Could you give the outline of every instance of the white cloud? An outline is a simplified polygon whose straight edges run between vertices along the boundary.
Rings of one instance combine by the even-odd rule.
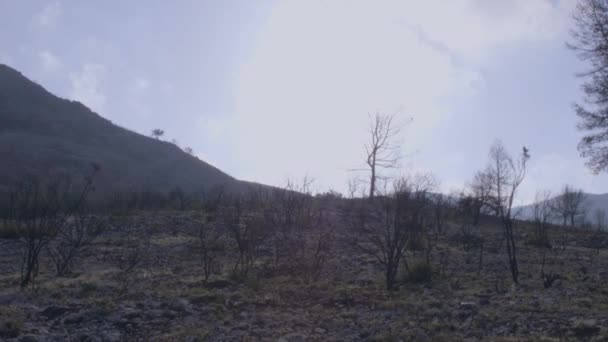
[[[414,15],[411,9],[421,2],[382,2],[383,7],[376,3],[347,1],[286,1],[278,2],[265,25],[259,32],[254,50],[247,63],[243,64],[237,76],[235,94],[237,103],[236,114],[230,125],[235,156],[242,169],[241,174],[259,181],[275,184],[286,175],[309,174],[318,177],[323,186],[339,188],[346,178],[345,170],[360,166],[368,114],[376,111],[399,112],[400,120],[413,116],[414,122],[406,131],[410,152],[429,142],[437,123],[447,114],[446,106],[451,98],[473,96],[483,84],[483,78],[477,70],[457,62],[449,51],[445,51],[425,39],[410,21]],[[467,14],[457,24],[463,24],[471,15]]]
[[[53,72],[57,71],[62,68],[62,64],[59,60],[54,54],[47,50],[45,50],[38,53],[38,56],[42,65],[43,69],[48,72]]]
[[[83,103],[98,113],[102,113],[105,107],[106,97],[102,90],[102,86],[106,75],[106,70],[104,66],[96,63],[85,63],[80,71],[70,75],[71,83],[70,93],[69,97]]]
[[[451,104],[473,98],[486,84],[481,70],[497,48],[513,48],[519,44],[562,39],[573,2],[563,1],[556,4],[547,0],[484,1],[480,0],[439,1],[389,0],[376,2],[343,0],[327,1],[278,1],[259,33],[253,51],[238,73],[235,84],[236,114],[228,125],[232,135],[230,139],[241,176],[276,185],[287,175],[297,176],[307,173],[317,178],[322,186],[343,189],[349,175],[344,171],[361,165],[369,112],[399,112],[399,118],[414,117],[414,122],[405,130],[406,154],[432,143],[437,125],[449,115]],[[457,180],[451,180],[446,185],[463,184]]]
[[[63,8],[60,2],[56,1],[47,3],[45,7],[41,9],[38,13],[36,13],[32,19],[32,22],[35,28],[43,30],[46,29],[54,28],[56,24],[60,18],[63,12]]]
[[[198,126],[200,130],[202,130],[207,141],[214,142],[219,142],[219,140],[226,132],[226,122],[222,120],[215,118],[201,117],[198,121]]]
[[[137,92],[142,92],[148,90],[150,87],[150,82],[145,78],[143,78],[139,77],[141,78],[136,78],[133,83],[133,90]]]
[[[127,95],[125,104],[128,108],[128,115],[136,116],[140,119],[144,118],[149,119],[152,112],[149,105],[151,101],[149,97],[149,91],[152,85],[148,79],[144,77],[135,77],[125,85],[125,92]]]
[[[418,28],[430,38],[444,46],[450,51],[470,62],[477,63],[481,61],[491,53],[493,48],[511,44],[533,41],[540,41],[560,38],[569,26],[570,13],[575,5],[576,1],[520,0],[463,0],[449,1],[433,0],[423,1],[408,0],[397,11],[403,13],[403,22]]]

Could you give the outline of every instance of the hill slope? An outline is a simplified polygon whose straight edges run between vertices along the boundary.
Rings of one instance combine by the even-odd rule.
[[[96,163],[102,168],[96,181],[98,190],[102,191],[151,189],[165,191],[177,186],[189,192],[218,185],[237,188],[244,184],[216,168],[184,152],[175,145],[138,134],[117,126],[93,112],[81,103],[58,98],[10,67],[0,64],[0,191],[25,174],[43,176],[51,174],[83,174],[91,169],[91,163]]]
[[[604,210],[608,215],[608,194],[593,194],[585,193],[585,199],[584,206],[586,210],[585,215],[585,222],[596,223],[596,219],[595,214],[598,210]],[[518,211],[519,218],[527,220],[532,220],[534,217],[534,204],[523,206],[516,208],[517,213]],[[556,218],[552,221],[555,223],[561,223],[561,218]]]

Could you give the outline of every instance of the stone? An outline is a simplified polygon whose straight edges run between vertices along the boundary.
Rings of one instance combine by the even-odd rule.
[[[56,318],[61,316],[70,311],[69,309],[65,307],[55,306],[50,306],[46,308],[39,314],[43,316],[48,320],[52,320]]]
[[[600,331],[600,327],[595,319],[587,319],[583,320],[574,320],[572,329],[576,337],[588,337],[592,336],[596,334]]]
[[[299,333],[291,333],[282,336],[277,339],[276,342],[303,342],[307,341],[307,336]]]

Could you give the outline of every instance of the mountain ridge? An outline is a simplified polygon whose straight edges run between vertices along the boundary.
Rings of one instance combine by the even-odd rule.
[[[0,170],[0,190],[6,189],[25,174],[46,177],[57,174],[73,176],[86,173],[93,162],[102,168],[96,179],[97,188],[105,192],[121,190],[128,191],[150,189],[165,191],[178,187],[188,192],[217,186],[238,189],[254,184],[240,181],[215,167],[186,153],[172,143],[145,136],[116,125],[79,102],[60,98],[9,66],[0,63],[0,156],[4,165]]]

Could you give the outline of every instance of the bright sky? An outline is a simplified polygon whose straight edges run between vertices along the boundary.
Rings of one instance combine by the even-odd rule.
[[[500,138],[515,155],[524,143],[531,150],[530,172],[520,194],[520,202],[531,202],[537,189],[557,190],[566,182],[593,193],[608,192],[608,176],[592,176],[575,150],[581,135],[571,104],[580,98],[579,81],[574,74],[586,69],[565,46],[575,0],[437,0],[365,1],[347,0],[223,1],[67,1],[0,1],[0,62],[14,67],[59,96],[78,100],[119,125],[147,135],[153,128],[164,128],[166,140],[176,139],[181,146],[191,146],[198,156],[237,178],[282,186],[287,177],[313,176],[318,190],[345,190],[351,169],[361,167],[369,112],[396,112],[401,120],[413,119],[401,136],[405,158],[401,172],[433,171],[446,191],[461,187],[486,163],[489,146]]]

